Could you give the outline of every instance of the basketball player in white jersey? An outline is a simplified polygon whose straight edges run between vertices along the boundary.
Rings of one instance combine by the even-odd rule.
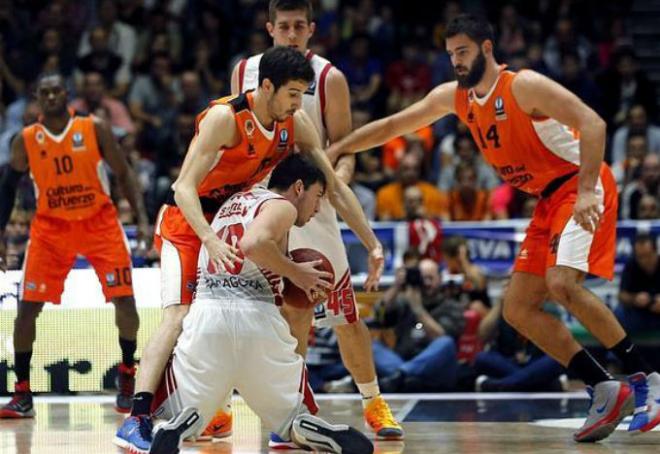
[[[312,316],[316,326],[330,326],[335,329],[343,361],[353,377],[363,398],[365,420],[380,439],[402,439],[403,431],[380,394],[374,366],[370,335],[366,326],[359,318],[345,247],[342,240],[335,210],[325,199],[318,215],[303,228],[294,228],[291,232],[290,245],[291,249],[312,247],[322,252],[331,262],[335,275],[335,287],[330,299],[316,308],[315,312],[297,309],[285,304],[283,311],[292,328],[292,332],[299,342],[298,352],[305,357],[308,335]],[[308,42],[314,32],[315,24],[312,20],[312,9],[310,0],[271,0],[269,6],[269,21],[266,29],[274,41],[274,45],[292,47],[303,53],[309,60],[315,73],[315,79],[303,96],[302,108],[315,125],[324,146],[334,143],[350,133],[352,128],[349,89],[344,75],[327,60],[307,50]],[[257,88],[260,54],[238,62],[232,73],[231,85],[232,93],[236,94]],[[336,175],[348,184],[352,180],[355,158],[346,156],[340,159],[335,166]],[[280,446],[274,438],[272,447]],[[371,290],[371,283],[367,282],[366,289]]]
[[[373,453],[373,445],[362,433],[345,425],[332,425],[310,414],[318,410],[306,379],[304,360],[296,351],[296,341],[278,308],[282,304],[283,276],[301,287],[311,285],[321,290],[330,274],[313,268],[321,261],[296,263],[287,257],[289,231],[294,225],[303,226],[317,213],[325,190],[325,177],[319,169],[299,154],[292,154],[281,162],[272,173],[268,189],[258,186],[233,196],[223,204],[210,225],[219,238],[238,249],[241,260],[223,268],[217,268],[205,246],[199,254],[197,287],[194,302],[184,322],[173,357],[157,395],[155,415],[173,417],[171,421],[156,428],[149,452],[157,454],[176,453],[184,436],[199,434],[213,416],[215,411],[236,389],[269,430],[298,447],[340,453]]]

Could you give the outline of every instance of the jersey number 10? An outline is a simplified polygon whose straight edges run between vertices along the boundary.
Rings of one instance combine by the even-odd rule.
[[[56,170],[57,175],[67,174],[73,172],[73,161],[71,157],[65,155],[60,158],[56,157],[54,158],[54,162]]]

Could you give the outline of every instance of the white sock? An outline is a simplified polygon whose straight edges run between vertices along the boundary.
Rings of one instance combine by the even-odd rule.
[[[362,402],[364,408],[370,403],[370,400],[380,395],[380,391],[377,379],[375,379],[371,382],[365,383],[355,383],[362,397]]]

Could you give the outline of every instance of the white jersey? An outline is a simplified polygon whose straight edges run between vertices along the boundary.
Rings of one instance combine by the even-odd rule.
[[[328,300],[316,308],[316,326],[329,326],[353,322],[357,320],[357,311],[346,252],[334,207],[324,198],[321,203],[319,211],[304,227],[292,227],[289,237],[289,250],[301,248],[313,248],[324,254],[333,266],[335,277],[335,287]],[[304,94],[302,108],[311,119],[319,133],[323,146],[327,144],[327,136],[323,114],[325,109],[326,97],[325,86],[327,75],[333,65],[326,59],[307,51],[306,56],[310,62],[315,74],[314,80]],[[258,87],[259,65],[262,54],[258,54],[240,62],[238,71],[239,91],[244,92]]]
[[[209,260],[208,252],[204,246],[200,250],[198,265],[198,280],[195,295],[195,300],[244,300],[265,302],[280,305],[282,296],[283,282],[281,276],[259,267],[253,262],[239,254],[244,259],[242,263],[235,265],[234,269],[229,271],[222,270],[218,271]],[[210,227],[216,232],[220,239],[236,247],[249,225],[257,215],[264,202],[275,199],[284,199],[279,195],[264,188],[256,187],[249,191],[237,193],[226,201],[215,216]]]

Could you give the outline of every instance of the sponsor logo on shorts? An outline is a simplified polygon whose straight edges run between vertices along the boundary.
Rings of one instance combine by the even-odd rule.
[[[35,282],[29,281],[27,281],[25,285],[25,288],[28,290],[32,291],[36,290],[37,286]]]
[[[192,292],[194,292],[196,287],[196,282],[194,281],[187,281],[186,284],[186,289]]]
[[[522,259],[528,259],[528,250],[525,248],[524,248],[520,251],[519,256],[519,258]]]

